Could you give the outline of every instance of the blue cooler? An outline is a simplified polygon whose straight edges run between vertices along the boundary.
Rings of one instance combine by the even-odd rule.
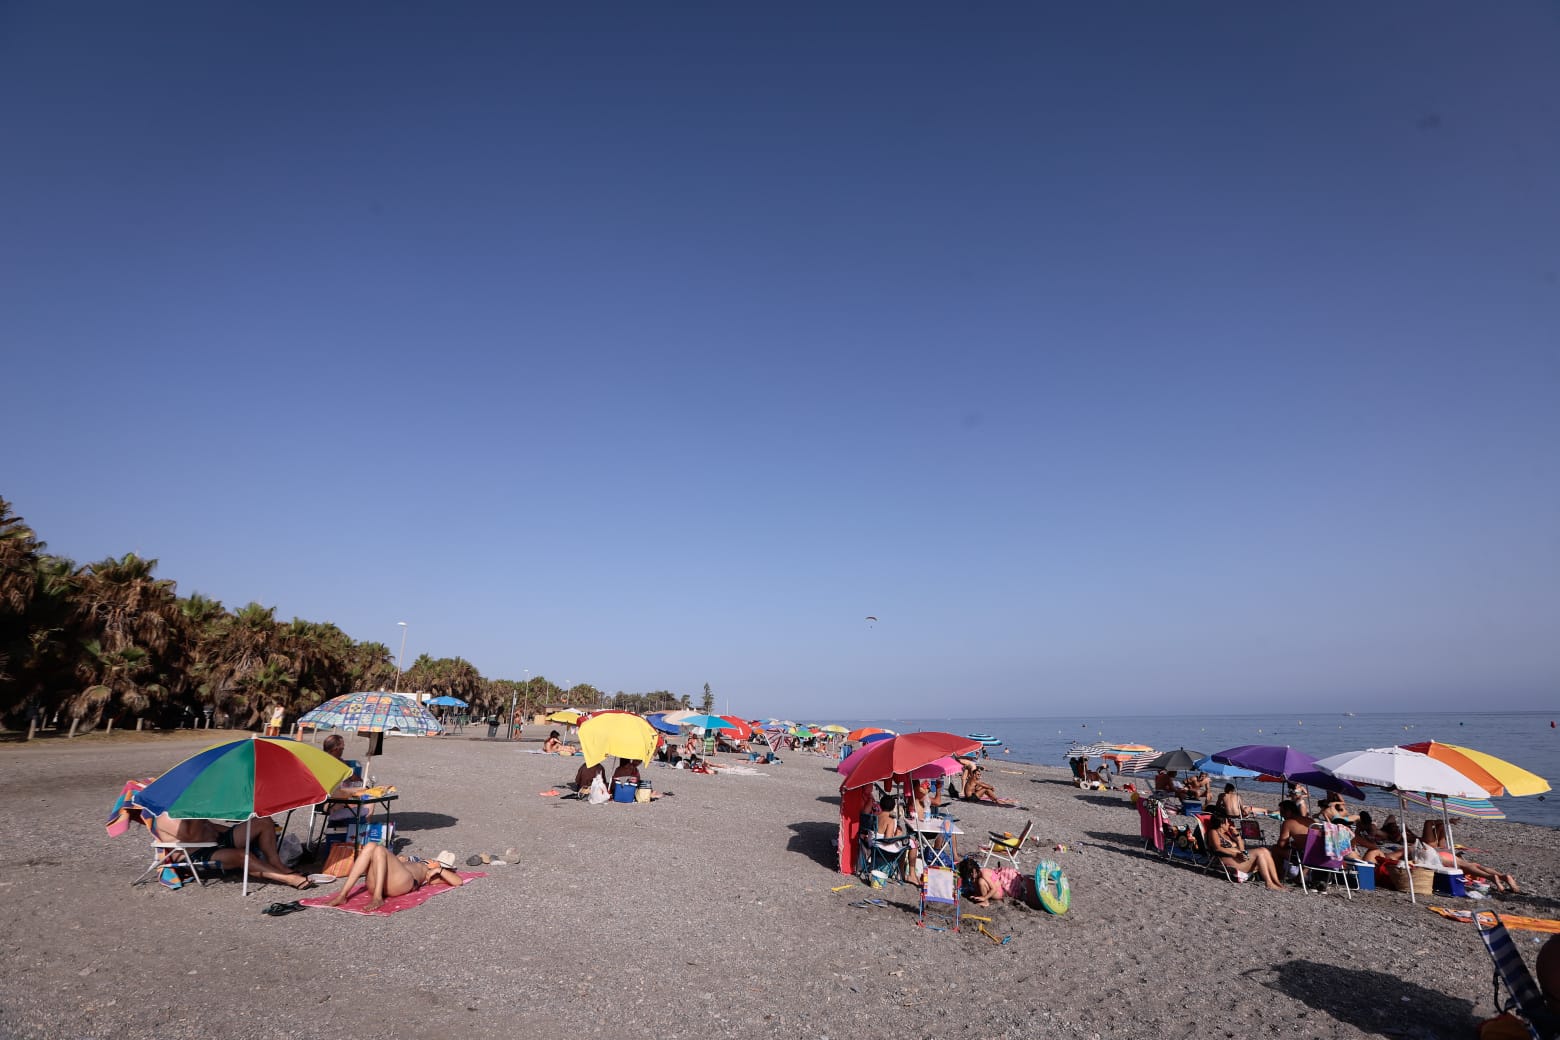
[[[1467,898],[1466,888],[1463,882],[1463,872],[1459,870],[1454,872],[1448,872],[1436,871],[1433,881],[1433,892],[1458,898]]]
[[[1357,888],[1361,891],[1372,891],[1376,889],[1375,878],[1376,869],[1374,864],[1357,862],[1352,862],[1357,884]]]
[[[617,802],[634,803],[639,782],[628,779],[619,779],[614,782],[613,800]]]

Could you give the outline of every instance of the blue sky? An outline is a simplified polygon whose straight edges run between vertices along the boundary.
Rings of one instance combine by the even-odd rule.
[[[944,5],[614,6],[529,11],[514,5],[13,5],[0,9],[0,333],[7,381],[0,491],[57,551],[83,561],[133,550],[160,560],[159,574],[235,606],[254,600],[393,646],[408,620],[407,655],[467,656],[488,676],[545,675],[615,690],[715,691],[739,711],[804,715],[1125,713],[1283,700],[1327,708],[1548,707],[1560,672],[1560,65],[1560,14],[1552,4],[1271,7],[1238,4],[953,10]]]

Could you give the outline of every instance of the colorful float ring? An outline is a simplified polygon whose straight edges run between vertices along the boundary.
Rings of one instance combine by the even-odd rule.
[[[1070,906],[1070,886],[1067,878],[1057,863],[1050,860],[1042,860],[1037,866],[1035,874],[1035,886],[1042,908],[1054,915],[1066,914]]]

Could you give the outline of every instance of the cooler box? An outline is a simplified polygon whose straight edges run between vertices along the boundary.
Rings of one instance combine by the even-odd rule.
[[[394,836],[394,822],[373,822],[360,825],[356,823],[348,824],[346,838],[347,842],[354,844],[377,844],[388,845]]]
[[[613,800],[617,802],[631,803],[635,801],[638,785],[636,781],[625,779],[619,779],[614,782]]]
[[[1370,863],[1352,862],[1358,889],[1362,891],[1372,891],[1376,889],[1375,878],[1375,865]]]
[[[1466,898],[1467,894],[1463,879],[1463,872],[1459,870],[1446,872],[1436,872],[1433,882],[1433,892],[1458,898]]]

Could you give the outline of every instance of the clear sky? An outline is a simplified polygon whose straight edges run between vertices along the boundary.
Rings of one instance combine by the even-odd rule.
[[[1288,701],[1322,708],[1550,707],[1560,666],[1560,7],[1516,0],[1499,4],[928,5],[12,4],[0,6],[0,491],[56,551],[82,561],[133,551],[160,559],[159,574],[235,607],[252,600],[392,646],[471,660],[487,675],[697,694],[706,681],[738,711],[800,715],[1128,713]]]

